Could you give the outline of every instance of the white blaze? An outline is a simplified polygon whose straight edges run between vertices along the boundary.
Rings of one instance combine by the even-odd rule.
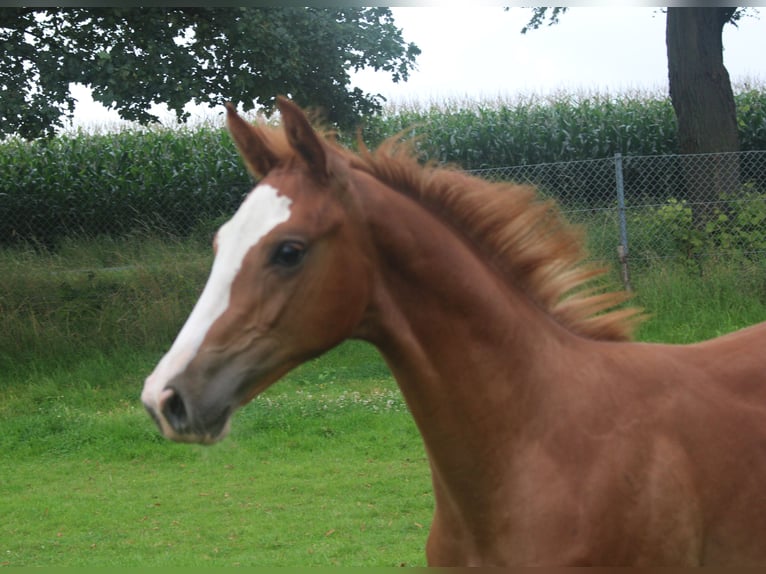
[[[278,225],[290,217],[290,198],[278,195],[278,190],[269,185],[258,185],[246,198],[233,217],[219,229],[217,237],[217,250],[210,275],[202,294],[171,348],[160,361],[151,375],[146,379],[142,395],[143,403],[154,406],[158,413],[161,394],[167,382],[183,371],[196,354],[203,340],[213,324],[228,308],[232,283],[240,270],[244,259],[249,250]]]

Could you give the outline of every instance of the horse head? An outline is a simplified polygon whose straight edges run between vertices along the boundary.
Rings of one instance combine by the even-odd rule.
[[[294,367],[347,339],[362,319],[369,297],[370,282],[359,232],[348,212],[353,208],[353,199],[347,192],[348,160],[313,129],[304,113],[292,102],[281,97],[278,102],[283,130],[251,125],[239,117],[232,106],[227,106],[227,125],[247,168],[260,179],[231,219],[219,229],[213,242],[215,257],[205,288],[174,343],[145,382],[141,399],[165,436],[177,441],[213,443],[227,435],[232,413]]]

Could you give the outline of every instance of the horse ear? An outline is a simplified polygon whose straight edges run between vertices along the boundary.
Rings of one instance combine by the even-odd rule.
[[[329,172],[325,147],[317,133],[315,132],[301,108],[283,96],[277,96],[277,105],[282,117],[282,122],[290,144],[307,163],[314,173],[321,179],[329,178]]]
[[[249,171],[257,177],[263,177],[272,169],[277,162],[277,156],[269,147],[258,127],[247,122],[237,114],[235,106],[230,103],[226,103],[227,117],[227,125],[231,135]]]

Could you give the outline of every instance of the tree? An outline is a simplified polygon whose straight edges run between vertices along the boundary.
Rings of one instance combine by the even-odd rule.
[[[728,72],[723,63],[722,29],[727,22],[735,23],[741,14],[735,7],[678,8],[668,7],[666,22],[666,39],[668,59],[670,97],[677,119],[680,154],[718,153],[739,151],[739,139],[734,96]],[[714,157],[683,157],[681,164],[685,175],[686,189],[684,194],[691,203],[694,225],[702,230],[716,215],[717,201],[736,193],[739,185],[739,159],[735,154]]]
[[[730,22],[735,23],[742,12],[733,7],[683,8],[668,7],[667,11],[666,28],[670,96],[678,121],[679,151],[683,153],[697,153],[739,151],[739,144],[734,97],[728,72],[723,63],[722,31],[725,24]]]
[[[181,120],[187,117],[183,109],[188,102],[219,105],[228,100],[249,110],[258,105],[271,109],[278,94],[290,95],[302,105],[317,108],[331,123],[351,125],[362,115],[380,111],[382,98],[350,87],[350,72],[368,67],[390,73],[394,81],[406,81],[420,50],[412,43],[406,44],[388,8],[151,8],[131,7],[123,8],[0,8],[0,134],[18,133],[27,139],[52,134],[73,111],[75,102],[69,90],[70,82],[92,87],[94,100],[117,110],[122,118],[146,123],[158,119],[147,111],[153,103],[165,103]]]
[[[666,39],[668,62],[669,92],[677,120],[679,151],[683,156],[681,163],[685,177],[685,190],[680,194],[691,203],[695,226],[702,230],[715,215],[717,200],[736,192],[739,182],[739,163],[736,155],[700,158],[688,155],[739,151],[738,129],[734,97],[728,72],[723,63],[722,31],[726,23],[736,24],[745,10],[732,7],[668,7],[666,11]],[[550,13],[544,8],[535,8],[529,23],[522,29],[522,33],[538,28],[548,19],[550,25],[555,24],[567,8],[552,8]]]
[[[690,8],[667,8],[666,42],[667,46],[670,96],[678,122],[679,145],[681,153],[697,153],[735,151],[739,149],[735,111],[735,104],[728,73],[723,64],[722,30],[726,23],[736,24],[744,11],[736,8]],[[564,7],[548,8],[535,8],[528,24],[521,30],[522,34],[538,28],[548,21],[549,26],[557,23],[560,16],[568,10]]]

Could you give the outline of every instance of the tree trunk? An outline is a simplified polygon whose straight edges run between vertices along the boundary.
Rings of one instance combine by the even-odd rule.
[[[677,119],[680,154],[701,154],[739,151],[739,144],[735,105],[729,75],[723,63],[722,27],[731,19],[736,7],[698,8],[678,8],[668,7],[667,11],[666,34],[670,95]],[[736,192],[739,176],[738,157],[734,153],[730,156],[704,156],[681,158],[686,181],[685,197],[692,207],[696,228],[701,229],[716,215],[717,201]]]
[[[666,38],[668,59],[670,96],[678,121],[680,153],[703,153],[739,151],[739,145],[734,98],[728,73],[723,63],[722,29],[725,23],[729,21],[736,8],[667,8]]]

